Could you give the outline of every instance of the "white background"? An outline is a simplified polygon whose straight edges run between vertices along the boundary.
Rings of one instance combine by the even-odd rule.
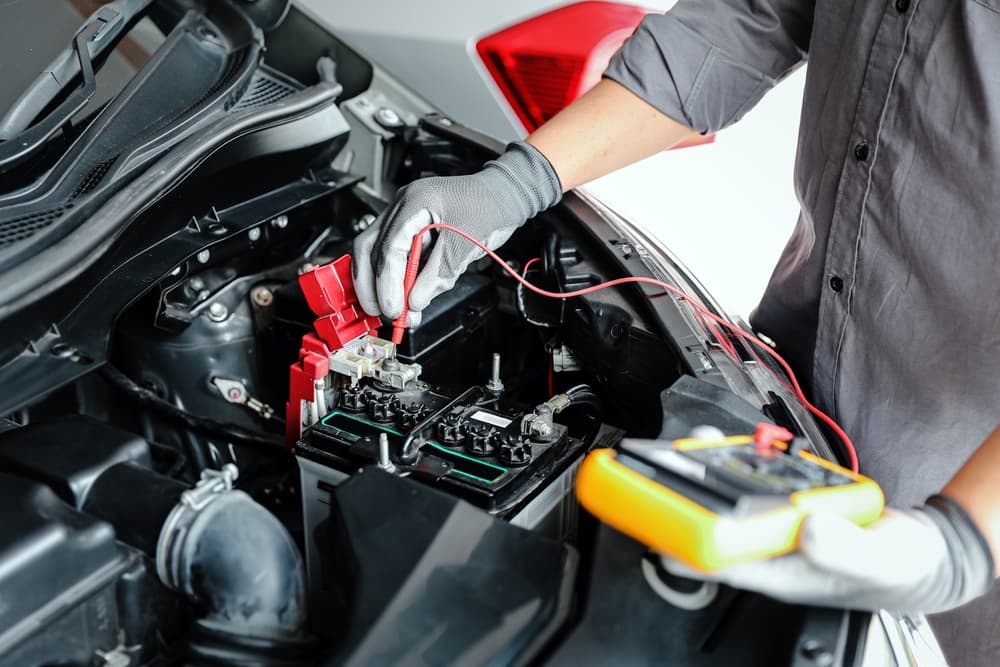
[[[719,133],[714,143],[665,152],[591,183],[587,188],[619,212],[655,233],[731,314],[747,316],[758,301],[799,213],[792,177],[805,71],[804,66],[777,86],[737,124]]]

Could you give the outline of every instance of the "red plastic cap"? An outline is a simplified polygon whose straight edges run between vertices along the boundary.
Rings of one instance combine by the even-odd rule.
[[[354,289],[350,255],[344,255],[333,262],[313,269],[299,277],[299,283],[310,309],[319,317],[315,323],[315,329],[320,338],[333,350],[340,349],[347,343],[365,334],[375,333],[382,321],[377,317],[368,315],[361,309]]]
[[[783,427],[767,423],[759,423],[756,428],[754,436],[755,443],[758,447],[767,448],[772,446],[774,442],[788,443],[794,438],[794,434]]]
[[[357,303],[357,299],[353,284],[351,265],[352,259],[350,255],[344,255],[331,263],[313,268],[299,277],[299,283],[310,309],[317,315],[321,316],[340,311],[349,305]]]

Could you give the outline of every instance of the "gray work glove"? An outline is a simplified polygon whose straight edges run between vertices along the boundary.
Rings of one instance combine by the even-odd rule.
[[[414,182],[399,190],[395,201],[372,226],[355,239],[353,263],[356,293],[363,309],[371,315],[383,315],[391,319],[398,317],[403,307],[403,280],[412,239],[427,223],[444,223],[460,229],[494,249],[502,245],[525,221],[558,202],[562,192],[559,179],[548,161],[537,149],[523,142],[515,142],[497,159],[487,163],[481,171],[467,176],[425,178]],[[412,289],[409,302],[411,327],[419,323],[419,314],[435,296],[451,288],[470,263],[483,256],[484,252],[452,232],[441,231],[434,241],[426,262]]]
[[[944,496],[934,496],[922,507],[906,511],[890,511],[864,529],[836,515],[814,515],[807,518],[800,532],[797,552],[771,559],[739,565],[711,574],[699,573],[671,559],[663,558],[664,566],[674,574],[721,583],[737,588],[754,591],[789,603],[868,610],[884,609],[904,613],[935,613],[961,606],[991,589],[994,577],[994,564],[988,544],[974,522],[958,504]]]

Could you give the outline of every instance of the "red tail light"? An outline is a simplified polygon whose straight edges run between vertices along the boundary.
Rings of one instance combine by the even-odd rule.
[[[558,8],[497,32],[480,40],[477,45],[479,55],[506,99],[529,133],[534,130],[596,84],[614,53],[633,32],[641,20],[650,11],[636,6],[604,1],[586,1]],[[712,138],[698,137],[700,144]]]

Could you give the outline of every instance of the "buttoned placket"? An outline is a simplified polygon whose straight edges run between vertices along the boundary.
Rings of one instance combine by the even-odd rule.
[[[920,0],[888,0],[872,48],[860,89],[850,136],[844,139],[852,144],[842,168],[825,260],[826,287],[821,293],[813,370],[815,391],[821,404],[829,407],[835,417],[839,416],[837,405],[841,355],[850,322],[851,308],[858,285],[856,281],[859,255],[864,236],[866,218],[878,209],[878,203],[891,194],[872,190],[872,173],[877,167],[878,147],[883,138],[881,131],[886,110],[890,105],[896,73],[904,56],[908,30]]]

